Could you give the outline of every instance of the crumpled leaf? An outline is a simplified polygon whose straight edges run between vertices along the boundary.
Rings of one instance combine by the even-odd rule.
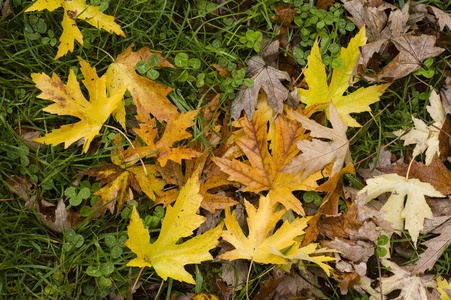
[[[120,105],[122,97],[128,87],[124,86],[111,96],[107,98],[106,89],[106,74],[99,78],[96,73],[96,69],[89,66],[89,64],[80,59],[81,71],[85,78],[83,82],[88,91],[90,97],[90,101],[86,100],[82,92],[72,69],[70,71],[67,84],[63,84],[60,78],[54,73],[51,78],[45,74],[41,73],[35,73],[31,74],[32,78],[36,85],[42,92],[37,98],[50,100],[56,103],[42,109],[47,112],[60,115],[72,115],[82,120],[73,124],[64,125],[41,138],[33,140],[40,143],[56,145],[65,142],[65,149],[71,144],[84,137],[84,153],[89,149],[90,144],[112,112]]]
[[[441,103],[440,96],[433,90],[429,98],[430,104],[427,108],[427,110],[435,122],[431,125],[427,126],[423,121],[412,116],[414,122],[415,128],[405,135],[401,137],[405,145],[417,144],[416,145],[413,151],[413,158],[422,153],[426,150],[426,165],[430,165],[435,154],[440,156],[439,147],[439,139],[440,131],[445,121],[446,115],[443,107]],[[399,137],[403,132],[397,131],[393,133]]]
[[[126,85],[135,103],[139,102],[144,114],[152,114],[158,121],[169,121],[178,117],[177,107],[170,102],[166,96],[172,89],[164,86],[136,73],[135,68],[137,63],[142,60],[146,60],[152,55],[158,55],[160,62],[158,66],[174,68],[174,66],[163,59],[160,54],[150,52],[149,48],[142,48],[136,52],[132,51],[133,44],[116,57],[114,62],[108,68],[107,73],[107,88],[110,94],[114,94],[118,90]],[[120,105],[114,112],[114,116],[125,130],[125,105]]]
[[[352,160],[350,155],[349,146],[349,142],[346,136],[347,127],[340,118],[337,110],[331,101],[329,108],[329,117],[333,128],[328,128],[321,125],[310,119],[295,112],[294,114],[297,120],[302,123],[303,128],[310,130],[310,136],[315,137],[312,141],[304,140],[300,140],[294,141],[302,153],[294,157],[288,165],[282,170],[290,173],[297,174],[302,170],[304,170],[302,177],[304,179],[315,172],[323,169],[328,164],[334,161],[330,176],[334,175],[342,169],[343,163],[349,164]],[[317,138],[332,140],[326,142]]]
[[[38,0],[24,12],[38,11],[46,9],[52,11],[60,7],[64,7],[63,22],[62,20],[63,32],[60,38],[61,45],[59,45],[57,54],[55,60],[69,52],[72,52],[74,48],[74,40],[76,40],[83,46],[83,37],[76,24],[75,19],[81,19],[99,29],[104,29],[110,33],[115,33],[124,37],[125,37],[125,33],[121,29],[119,25],[114,22],[114,17],[101,13],[98,7],[86,4],[84,0]]]
[[[289,90],[280,82],[285,80],[290,81],[290,77],[287,72],[278,70],[272,66],[268,66],[260,56],[254,56],[247,61],[246,76],[252,78],[254,82],[253,86],[249,88],[243,83],[240,87],[240,89],[232,103],[231,112],[232,119],[239,120],[242,111],[244,110],[249,121],[253,119],[255,107],[257,107],[257,100],[260,89],[264,90],[267,96],[268,104],[272,106],[273,114],[274,116],[283,112],[283,101],[288,98]],[[267,57],[271,55],[271,53],[267,53]],[[278,47],[274,50],[278,51]]]
[[[135,206],[133,208],[130,224],[128,227],[129,240],[124,244],[128,247],[138,256],[129,262],[127,266],[145,267],[146,266],[153,267],[159,276],[165,280],[169,277],[184,282],[195,284],[193,277],[183,268],[187,264],[197,264],[203,261],[213,259],[208,250],[213,248],[218,244],[218,240],[222,233],[222,223],[214,229],[210,230],[203,234],[190,239],[182,243],[177,243],[180,239],[191,235],[195,229],[199,227],[206,219],[195,212],[199,209],[203,197],[199,194],[199,186],[197,173],[189,180],[181,191],[177,200],[173,207],[168,206],[158,239],[152,244],[149,243],[150,238],[149,231],[145,229],[142,221],[139,216]]]
[[[340,56],[337,58],[343,60],[343,64],[341,67],[334,69],[329,83],[326,72],[325,66],[322,61],[317,40],[311,49],[311,53],[308,58],[308,66],[305,72],[305,80],[309,86],[309,90],[303,89],[298,89],[298,94],[300,97],[300,101],[310,106],[320,103],[324,104],[317,109],[327,111],[331,101],[337,110],[338,114],[346,125],[359,128],[360,124],[351,117],[349,113],[357,113],[367,111],[371,111],[369,105],[380,100],[379,98],[390,84],[377,85],[373,85],[366,88],[362,87],[355,91],[347,95],[343,95],[351,83],[349,81],[351,77],[354,67],[359,55],[359,47],[366,43],[365,29],[364,25],[359,32],[349,43],[348,48],[342,48]]]
[[[417,179],[407,179],[396,174],[385,174],[367,180],[367,186],[359,192],[359,194],[367,192],[367,202],[384,193],[392,193],[380,211],[387,212],[384,219],[393,223],[393,228],[401,230],[406,229],[409,231],[414,245],[415,245],[420,232],[423,228],[424,218],[432,219],[432,212],[425,199],[425,196],[436,197],[445,197],[435,189],[431,184],[422,182]]]
[[[245,117],[241,119],[240,123],[244,131],[244,136],[238,136],[235,141],[247,157],[250,162],[243,162],[235,159],[231,160],[224,158],[217,158],[217,163],[222,171],[230,175],[229,180],[237,181],[247,186],[244,191],[257,193],[262,191],[269,190],[268,195],[272,201],[277,201],[284,205],[287,209],[292,209],[299,214],[303,215],[305,214],[300,201],[291,192],[295,190],[310,190],[317,187],[316,180],[322,176],[318,172],[304,179],[302,173],[295,176],[282,172],[282,170],[288,163],[299,151],[294,142],[299,139],[303,138],[304,130],[294,122],[287,122],[279,115],[274,122],[274,134],[270,137],[271,145],[271,154],[268,149],[268,121],[263,118],[259,109],[254,115],[251,123]]]

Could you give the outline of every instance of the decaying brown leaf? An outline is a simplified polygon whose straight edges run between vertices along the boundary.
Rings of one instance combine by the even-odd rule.
[[[280,82],[285,80],[290,81],[290,77],[288,73],[267,65],[263,58],[259,56],[254,56],[247,61],[246,76],[252,78],[254,82],[253,86],[249,88],[244,83],[240,86],[240,90],[233,101],[231,109],[231,115],[233,119],[238,120],[243,110],[245,111],[246,115],[250,121],[253,117],[255,108],[257,107],[257,100],[260,89],[264,90],[267,96],[268,104],[272,106],[273,114],[276,115],[282,113],[283,109],[283,101],[287,99],[289,92],[289,90]],[[276,53],[278,51],[278,47],[268,47],[275,50]],[[266,52],[266,57],[273,55],[275,53],[270,53]]]
[[[378,78],[382,80],[395,80],[403,77],[419,69],[425,59],[437,56],[446,49],[435,47],[436,41],[436,37],[432,35],[427,35],[423,34],[418,36],[413,35],[413,33],[409,33],[402,36],[391,39],[390,40],[400,52],[378,75]]]
[[[14,175],[10,175],[11,179],[8,182],[11,191],[23,200],[26,201],[22,209],[34,209],[38,214],[39,219],[48,227],[57,232],[63,232],[69,228],[74,229],[85,219],[80,214],[70,209],[66,210],[66,205],[63,199],[59,200],[57,206],[43,199],[40,195],[39,188],[35,194],[31,195],[31,189],[35,187],[26,177]]]
[[[427,270],[432,268],[436,262],[451,243],[451,223],[448,218],[447,222],[446,222],[436,227],[432,232],[440,235],[420,244],[427,247],[426,251],[420,254],[420,259],[416,261],[412,264],[406,266],[405,269],[413,275],[423,274]]]

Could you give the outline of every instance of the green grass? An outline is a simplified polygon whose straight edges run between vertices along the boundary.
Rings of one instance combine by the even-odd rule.
[[[30,77],[32,73],[58,74],[65,83],[71,68],[81,80],[78,56],[97,68],[98,74],[103,74],[113,59],[134,42],[135,48],[148,47],[155,53],[159,53],[176,65],[176,69],[158,68],[152,73],[142,72],[148,76],[153,76],[157,82],[172,88],[169,98],[181,111],[193,110],[205,106],[211,94],[222,93],[221,105],[217,112],[228,111],[237,85],[222,77],[212,64],[218,64],[232,72],[245,64],[247,59],[257,54],[255,46],[260,42],[252,40],[256,31],[263,33],[261,40],[274,38],[277,28],[270,17],[273,13],[273,1],[256,0],[250,8],[232,9],[211,2],[126,0],[97,1],[109,4],[106,13],[114,16],[128,37],[124,38],[97,29],[80,20],[76,21],[84,37],[84,47],[76,43],[74,52],[54,61],[57,49],[54,44],[61,34],[62,10],[23,13],[32,2],[11,0],[12,14],[0,23],[1,38],[0,49],[0,129],[0,215],[0,298],[9,299],[39,298],[44,299],[64,299],[65,295],[74,299],[101,299],[112,293],[120,294],[125,298],[141,270],[125,266],[135,256],[123,244],[127,238],[126,227],[129,222],[131,202],[117,215],[108,214],[98,219],[86,219],[76,231],[56,232],[44,225],[35,210],[22,210],[25,201],[9,190],[17,178],[12,175],[23,176],[30,183],[27,192],[56,205],[60,199],[66,199],[65,190],[73,187],[77,193],[85,186],[89,188],[90,195],[83,203],[89,206],[96,200],[92,195],[98,188],[92,177],[79,177],[79,172],[110,162],[112,139],[109,134],[116,131],[105,127],[101,131],[101,145],[92,153],[84,154],[76,145],[33,148],[22,140],[23,133],[39,132],[43,134],[64,124],[72,123],[76,118],[48,114],[42,111],[50,102],[36,98],[39,93]],[[369,123],[360,130],[350,130],[349,137],[356,135],[350,145],[354,162],[363,161],[357,166],[364,169],[371,160],[366,158],[394,140],[393,131],[411,127],[411,115],[418,113],[425,118],[429,118],[426,108],[429,91],[425,83],[438,88],[446,76],[445,69],[450,67],[449,50],[434,61],[433,67],[437,73],[430,79],[411,75],[393,84],[378,103],[372,106],[374,121],[369,114],[360,114],[358,121],[362,124]],[[207,267],[189,267],[189,271],[196,275],[197,283],[194,287],[173,281],[163,282],[151,268],[145,268],[139,276],[140,283],[153,289],[146,291],[141,287],[134,296],[144,299],[168,299],[174,293],[182,294],[204,291],[215,292],[213,285],[214,270],[220,271],[220,264],[210,262]],[[321,52],[332,61],[336,53],[333,47],[345,44],[354,31],[346,27],[349,22],[337,5],[335,18],[322,31],[313,24],[304,24],[306,30],[300,33],[302,45],[293,55],[300,71],[305,64],[308,51],[317,35],[322,36]],[[250,294],[256,295],[270,267],[254,264],[248,289]],[[445,275],[451,267],[449,248],[435,266],[435,270]],[[406,148],[398,141],[387,147],[398,157],[409,156],[412,148]],[[196,125],[195,134],[206,148],[210,147],[200,133],[210,126],[199,119]],[[142,218],[154,213],[149,200],[142,200],[138,206]],[[316,13],[302,3],[296,24]],[[237,286],[236,299],[246,299],[245,283]],[[420,1],[445,9],[450,8],[441,1]],[[107,124],[117,127],[121,127],[111,118]],[[157,237],[159,228],[151,229],[152,236]],[[221,16],[211,13],[217,9],[221,9]],[[297,29],[289,29],[289,37],[295,33]],[[404,1],[394,1],[402,7]],[[338,288],[333,295],[340,297]]]

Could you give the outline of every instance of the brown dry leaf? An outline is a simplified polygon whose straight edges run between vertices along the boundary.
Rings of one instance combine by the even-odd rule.
[[[430,166],[428,166],[420,162],[413,161],[409,172],[409,178],[415,178],[423,182],[427,182],[431,184],[435,189],[444,195],[448,195],[451,194],[451,173],[439,158],[435,155]],[[395,164],[397,165],[391,165],[380,168],[377,170],[387,173],[395,173],[403,177],[405,177],[409,168],[409,164],[399,163]]]
[[[443,32],[444,27],[447,26],[451,31],[451,18],[450,14],[444,12],[438,8],[430,5],[427,5],[426,8],[429,12],[432,12],[435,16],[435,17],[441,31],[442,30]]]
[[[321,9],[326,10],[330,7],[334,5],[335,0],[318,0],[316,4],[317,9]]]
[[[127,86],[135,104],[139,103],[143,114],[151,114],[160,121],[169,121],[177,118],[178,114],[177,107],[172,104],[166,97],[168,93],[173,89],[167,88],[143,76],[138,75],[135,71],[136,64],[142,60],[146,60],[152,55],[157,55],[160,62],[159,67],[165,67],[174,68],[174,66],[165,60],[160,54],[150,52],[149,48],[142,48],[136,52],[132,51],[133,44],[121,53],[109,67],[107,71],[107,88],[111,95],[122,87]],[[115,118],[122,126],[125,130],[125,105],[120,105],[113,113]]]
[[[283,26],[290,27],[296,13],[296,10],[291,8],[291,6],[287,5],[278,5],[280,6],[275,6],[274,9],[276,14],[269,17],[274,20],[278,23],[278,24]]]
[[[446,114],[451,114],[451,77],[447,77],[445,80],[445,85],[443,85],[440,91],[440,95],[442,100],[442,104]]]
[[[289,276],[286,274],[282,274],[278,276],[273,275],[268,278],[265,282],[260,284],[259,292],[254,296],[253,300],[267,300],[271,299],[290,300],[297,297],[290,291],[285,281]]]
[[[10,0],[5,0],[4,2],[3,0],[0,6],[1,16],[2,16],[1,21],[3,21],[3,19],[7,18],[9,14],[13,13],[12,12],[9,4]]]
[[[434,266],[436,262],[451,243],[451,222],[448,221],[437,227],[432,232],[440,235],[420,244],[427,247],[426,251],[420,254],[420,259],[416,261],[412,264],[407,265],[405,269],[413,275],[421,274],[430,269]]]
[[[369,293],[376,299],[388,299],[384,296],[394,291],[400,290],[400,294],[394,299],[397,300],[410,299],[415,300],[428,299],[427,294],[427,288],[436,288],[436,282],[432,280],[433,275],[418,277],[420,276],[413,276],[408,272],[404,270],[395,263],[384,259],[382,259],[382,264],[390,270],[394,274],[389,277],[382,277],[381,281],[382,291],[382,296],[380,290],[380,284],[374,290],[371,286],[371,280],[365,276],[360,285],[360,287]]]
[[[330,179],[316,189],[319,190],[328,192],[324,198],[321,205],[316,213],[308,222],[309,226],[306,231],[306,235],[304,239],[303,244],[305,246],[309,244],[316,239],[320,231],[321,225],[319,224],[323,215],[338,215],[338,204],[339,198],[345,199],[343,191],[343,177],[345,173],[355,173],[353,164],[349,164],[343,169],[340,172],[329,178]],[[335,235],[332,235],[332,240]]]
[[[80,174],[92,176],[96,176],[96,181],[100,180],[100,184],[101,188],[94,194],[101,197],[101,201],[93,208],[95,209],[105,205],[96,215],[97,216],[104,214],[107,208],[112,214],[117,202],[117,211],[119,212],[123,207],[125,203],[133,199],[133,194],[131,187],[140,194],[144,192],[150,199],[155,200],[166,184],[164,180],[154,177],[158,172],[156,166],[151,164],[147,164],[143,167],[139,162],[134,155],[128,156],[131,153],[124,151],[123,147],[119,147],[112,150],[113,155],[111,159],[114,165],[103,165],[99,167],[92,168],[82,172]],[[112,145],[120,145],[122,136],[118,135]]]
[[[382,1],[379,4],[375,5],[366,0],[356,0],[348,1],[342,0],[344,8],[353,16],[349,19],[360,29],[365,23],[366,33],[370,43],[370,44],[381,39],[386,39],[403,34],[410,28],[406,23],[408,21],[409,17],[408,11],[409,5],[404,5],[402,10],[392,5]],[[389,13],[387,16],[387,10]]]
[[[425,59],[437,56],[446,49],[435,47],[436,41],[436,37],[432,35],[428,35],[422,34],[418,36],[413,35],[413,33],[407,33],[402,36],[391,39],[390,40],[400,52],[388,65],[384,67],[382,71],[378,74],[378,78],[382,80],[395,80],[403,77],[419,69]]]
[[[237,181],[247,186],[244,191],[258,193],[262,191],[269,190],[268,196],[274,201],[279,202],[284,205],[287,209],[293,209],[297,214],[305,215],[301,202],[291,193],[296,190],[311,190],[317,187],[316,180],[322,177],[318,172],[308,177],[304,180],[302,171],[295,176],[282,172],[282,170],[299,151],[294,142],[305,137],[304,130],[293,121],[285,121],[282,116],[278,116],[274,122],[274,134],[271,135],[271,154],[268,148],[268,121],[261,117],[260,110],[258,110],[250,123],[245,116],[240,122],[244,130],[244,134],[237,137],[235,141],[250,161],[244,162],[235,159],[231,160],[224,158],[217,158],[217,163],[222,171],[230,175],[229,180]]]
[[[449,114],[445,114],[445,120],[441,128],[438,139],[439,139],[439,151],[442,161],[446,161],[449,156],[451,152],[451,118]],[[442,102],[443,104],[443,99]]]
[[[38,214],[39,219],[48,227],[57,232],[63,232],[70,228],[71,229],[75,229],[85,218],[78,213],[70,209],[68,211],[63,199],[59,199],[57,206],[41,198],[39,190],[38,189],[36,194],[30,196],[31,189],[34,185],[30,183],[30,180],[22,176],[10,175],[11,179],[7,181],[11,191],[26,202],[22,208],[24,210],[33,208]]]
[[[151,157],[157,157],[158,161],[163,168],[169,159],[179,164],[180,164],[183,159],[190,159],[199,155],[200,153],[185,146],[176,147],[174,144],[188,138],[193,137],[189,132],[185,131],[196,123],[193,120],[199,112],[199,109],[181,113],[175,118],[169,120],[165,127],[164,133],[159,137],[155,118],[150,117],[140,103],[136,103],[138,114],[137,118],[140,124],[140,128],[134,130],[138,136],[142,138],[146,145],[144,146],[129,150],[140,157],[144,156]]]
[[[342,121],[338,114],[337,110],[331,101],[329,108],[329,118],[333,128],[327,128],[295,112],[296,119],[300,122],[305,129],[310,130],[310,136],[315,137],[312,141],[304,140],[295,141],[302,153],[293,158],[289,164],[282,170],[294,174],[299,174],[300,170],[304,170],[302,180],[317,171],[322,170],[325,166],[333,161],[333,166],[330,176],[336,174],[342,169],[343,163],[349,164],[352,160],[350,155],[349,146],[349,142],[346,136],[347,127]],[[323,141],[318,138],[330,140],[328,141]]]
[[[264,90],[267,96],[268,104],[272,106],[273,114],[274,116],[283,112],[283,101],[287,99],[289,92],[289,90],[280,82],[285,80],[290,81],[289,73],[280,71],[274,67],[268,66],[264,60],[259,56],[254,56],[247,61],[246,73],[246,77],[252,78],[254,82],[253,86],[249,88],[243,83],[240,87],[240,89],[232,103],[231,110],[231,115],[233,119],[238,120],[240,117],[242,111],[244,110],[249,121],[253,118],[255,108],[257,107],[257,100],[260,89]],[[278,47],[269,47],[269,49],[276,49],[275,52],[278,52]],[[266,57],[273,55],[275,53],[270,53],[266,52]]]

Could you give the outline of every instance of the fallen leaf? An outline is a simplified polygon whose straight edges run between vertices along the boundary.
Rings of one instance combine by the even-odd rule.
[[[416,144],[416,145],[413,151],[413,158],[422,153],[426,150],[426,164],[430,165],[435,154],[440,156],[439,147],[439,138],[440,130],[444,123],[446,116],[438,94],[433,90],[429,98],[430,104],[427,109],[433,120],[435,121],[433,125],[426,125],[423,121],[412,116],[414,122],[415,128],[408,133],[402,136],[401,139],[404,140],[404,144],[407,145]],[[393,133],[399,137],[403,132],[397,131]]]
[[[329,106],[329,117],[333,128],[328,128],[321,125],[310,119],[295,112],[294,114],[296,118],[306,130],[310,130],[310,136],[315,137],[311,141],[307,140],[300,140],[294,141],[302,153],[294,157],[291,161],[282,171],[288,172],[293,174],[297,174],[303,169],[302,180],[315,172],[321,170],[327,165],[333,161],[333,166],[330,176],[334,175],[342,169],[343,163],[349,164],[352,160],[350,155],[349,146],[349,142],[346,136],[347,127],[340,118],[337,110],[331,102]],[[318,138],[330,140],[331,141],[323,141]]]
[[[297,218],[292,223],[286,222],[270,236],[267,236],[285,212],[284,209],[274,212],[277,205],[271,203],[275,203],[268,197],[261,196],[258,210],[248,201],[244,200],[248,217],[247,221],[249,229],[249,235],[246,237],[235,218],[235,213],[231,214],[230,209],[226,208],[224,221],[227,228],[223,233],[223,239],[234,245],[235,249],[227,252],[218,257],[225,260],[246,259],[266,264],[287,264],[287,260],[271,252],[270,246],[276,249],[284,249],[294,244],[293,238],[303,234],[303,230],[307,225],[307,220],[303,218]]]
[[[434,275],[420,277],[418,276],[413,276],[408,272],[405,271],[395,263],[382,258],[382,264],[389,269],[389,271],[394,274],[389,277],[382,277],[380,283],[376,289],[371,288],[371,280],[367,277],[361,277],[362,282],[359,286],[369,293],[370,293],[373,299],[388,299],[384,296],[394,291],[400,290],[399,295],[395,298],[396,300],[409,299],[415,300],[428,299],[427,294],[427,288],[436,288],[436,283],[432,279]],[[382,295],[381,292],[381,288],[382,286]]]
[[[435,155],[430,165],[429,166],[419,162],[413,161],[410,167],[409,178],[415,178],[423,182],[429,183],[438,191],[444,195],[448,195],[451,194],[451,173],[441,160]],[[397,165],[390,165],[383,167],[377,169],[384,173],[395,173],[401,176],[405,177],[409,168],[409,164],[400,163],[395,164]]]
[[[60,78],[54,73],[51,78],[45,74],[41,73],[35,73],[31,74],[32,78],[36,85],[42,92],[37,98],[50,100],[56,103],[42,109],[47,112],[60,115],[72,115],[82,120],[74,124],[64,125],[41,138],[33,140],[40,143],[56,145],[65,142],[65,149],[71,144],[84,137],[84,153],[88,150],[91,142],[99,132],[104,123],[110,115],[119,105],[127,87],[123,87],[108,98],[106,92],[106,74],[99,78],[96,73],[95,68],[90,67],[88,63],[80,59],[81,71],[85,78],[83,82],[88,91],[91,99],[87,101],[84,96],[77,81],[76,76],[72,69],[70,71],[67,85],[63,84]]]
[[[164,133],[159,137],[155,119],[150,117],[140,103],[136,103],[138,110],[138,116],[137,118],[141,127],[134,129],[135,132],[147,145],[129,150],[140,157],[157,157],[158,161],[163,168],[169,159],[179,164],[180,164],[183,159],[190,159],[199,155],[200,153],[185,146],[176,147],[174,144],[188,138],[193,136],[186,130],[196,124],[192,121],[198,113],[200,109],[181,113],[175,118],[168,121],[165,127]]]
[[[447,26],[451,31],[451,18],[450,14],[446,13],[438,8],[430,5],[427,5],[426,8],[428,11],[432,11],[432,12],[435,16],[435,17],[441,31],[442,30],[443,32],[444,27]]]
[[[104,29],[110,33],[115,33],[124,37],[125,37],[125,33],[121,29],[119,25],[114,22],[115,18],[100,12],[99,7],[86,4],[84,0],[73,0],[69,1],[55,0],[38,0],[24,12],[37,11],[46,9],[52,11],[60,7],[64,7],[63,22],[62,20],[63,32],[60,38],[61,45],[59,45],[57,54],[55,60],[69,52],[72,52],[74,48],[74,40],[77,40],[83,47],[83,37],[76,24],[75,19],[81,19],[92,25],[100,30]]]
[[[451,286],[449,282],[445,279],[444,279],[440,276],[436,279],[437,285],[437,289],[440,294],[440,299],[443,300],[451,300],[450,289],[451,291]]]
[[[317,9],[321,9],[326,10],[330,7],[334,5],[335,0],[318,0],[316,3],[316,5]]]
[[[422,66],[425,59],[437,56],[446,49],[435,47],[436,41],[436,37],[433,35],[428,35],[422,34],[418,36],[413,35],[413,33],[407,33],[402,36],[391,39],[390,40],[400,52],[390,63],[385,66],[381,72],[377,75],[380,80],[396,80],[418,70]]]
[[[3,0],[0,6],[1,16],[2,16],[1,20],[3,20],[7,18],[12,12],[10,8],[10,3],[9,5],[10,0],[5,0],[4,2]]]
[[[440,95],[442,100],[442,104],[445,112],[447,113],[445,114],[451,114],[451,77],[447,77],[445,80],[445,85],[443,85],[440,91]]]
[[[440,235],[430,239],[426,241],[421,243],[421,245],[428,247],[424,252],[420,254],[420,259],[410,264],[405,267],[406,270],[411,272],[412,275],[416,275],[421,274],[428,270],[432,269],[434,265],[451,243],[451,223],[447,222],[443,226],[439,226],[432,232]]]
[[[118,90],[126,86],[132,97],[135,104],[139,103],[143,114],[152,114],[158,121],[169,121],[178,117],[177,107],[170,102],[166,96],[172,89],[157,83],[143,76],[138,75],[135,71],[136,64],[142,60],[147,60],[150,56],[154,55],[158,56],[159,62],[159,67],[165,67],[174,68],[174,66],[165,60],[160,54],[150,52],[149,48],[142,48],[136,52],[132,51],[133,44],[116,57],[114,62],[108,68],[107,73],[107,88],[110,94],[114,94]],[[121,104],[113,113],[115,117],[125,130],[125,105]]]
[[[424,219],[427,218],[432,219],[432,212],[425,199],[425,196],[438,197],[445,197],[435,189],[431,184],[419,181],[418,179],[408,179],[395,174],[385,174],[367,180],[367,186],[359,192],[359,194],[367,192],[367,202],[384,193],[392,193],[380,211],[387,212],[384,219],[392,223],[394,229],[404,230],[404,228],[408,230],[411,236],[414,246],[423,227]]]
[[[356,127],[361,126],[349,114],[367,111],[371,111],[369,105],[380,100],[379,98],[385,91],[389,84],[377,85],[373,85],[366,88],[362,87],[355,91],[346,95],[343,95],[350,85],[349,81],[359,54],[359,47],[366,43],[365,29],[364,25],[359,32],[349,43],[348,48],[342,48],[340,56],[336,59],[341,59],[344,63],[338,68],[334,69],[329,84],[328,81],[325,65],[323,64],[319,50],[318,39],[314,44],[308,57],[308,66],[304,73],[309,89],[298,89],[298,93],[302,102],[309,106],[321,103],[324,104],[317,109],[321,110],[327,110],[332,102],[343,122],[349,126]]]
[[[291,6],[287,5],[280,5],[274,7],[275,13],[276,14],[269,17],[274,20],[278,23],[278,24],[283,26],[290,27],[295,15],[296,15],[296,10],[291,8]]]
[[[146,266],[153,267],[159,276],[165,280],[170,277],[176,280],[183,281],[191,284],[195,284],[193,277],[183,268],[187,264],[197,264],[203,261],[213,259],[209,251],[217,245],[222,232],[222,224],[216,228],[182,243],[177,243],[180,239],[189,236],[204,222],[205,218],[195,213],[199,208],[202,201],[202,197],[199,193],[199,186],[197,173],[189,180],[181,191],[177,200],[173,207],[168,206],[166,212],[158,239],[152,244],[149,243],[150,237],[149,231],[145,229],[142,221],[139,216],[135,206],[133,208],[130,224],[128,227],[129,240],[124,244],[128,247],[138,256],[129,262],[127,266],[145,267]]]
[[[160,194],[166,184],[165,181],[154,176],[158,173],[156,166],[151,164],[140,165],[138,160],[134,157],[127,157],[123,147],[117,147],[112,150],[113,155],[111,158],[114,165],[104,165],[92,168],[79,173],[85,175],[96,176],[96,181],[100,181],[101,188],[93,195],[101,196],[101,200],[98,206],[102,205],[106,205],[101,213],[108,209],[113,213],[117,202],[117,212],[121,211],[125,203],[133,199],[133,194],[131,187],[140,194],[144,192],[150,199],[155,201],[156,197]],[[121,136],[118,134],[113,143],[114,146],[119,146],[121,142]]]
[[[232,103],[231,112],[232,119],[239,120],[242,111],[244,110],[249,121],[253,118],[260,88],[264,90],[267,96],[268,104],[272,106],[273,114],[274,116],[283,112],[283,101],[288,98],[289,90],[280,82],[285,80],[290,81],[289,73],[280,71],[273,67],[267,65],[265,61],[259,56],[253,56],[247,61],[246,76],[253,79],[254,83],[253,87],[248,87],[243,83],[240,87],[240,89]],[[276,50],[278,52],[278,46]]]
[[[240,226],[236,220],[235,213],[231,214],[229,206],[226,208],[224,221],[227,228],[223,233],[222,238],[235,246],[234,250],[225,252],[218,257],[227,260],[246,259],[265,264],[277,264],[286,265],[291,260],[301,263],[306,260],[316,263],[327,273],[330,271],[330,267],[325,262],[333,259],[323,256],[311,256],[311,254],[318,254],[317,248],[317,244],[311,244],[306,247],[300,247],[299,243],[294,243],[294,238],[304,233],[303,230],[307,225],[307,219],[303,218],[295,218],[292,223],[285,221],[280,228],[270,233],[285,212],[285,208],[274,213],[276,206],[268,197],[261,196],[258,210],[248,201],[244,200],[248,216],[247,221],[249,229],[249,233],[246,238]],[[290,246],[291,248],[285,256],[280,251]]]
[[[269,190],[268,195],[272,201],[277,201],[284,205],[287,209],[292,209],[299,214],[304,215],[304,211],[301,203],[291,192],[295,190],[310,190],[317,187],[316,180],[320,178],[321,174],[313,174],[304,180],[302,178],[302,172],[295,176],[282,172],[282,170],[288,163],[299,151],[294,142],[304,137],[304,130],[294,122],[286,122],[281,115],[274,120],[274,134],[270,137],[271,147],[271,154],[268,149],[268,121],[260,115],[259,109],[254,115],[252,122],[249,122],[246,117],[242,118],[240,122],[244,130],[243,135],[236,138],[236,142],[240,148],[248,158],[249,163],[243,162],[235,159],[231,160],[224,158],[216,158],[216,162],[222,171],[230,175],[229,180],[237,181],[247,186],[244,191],[257,193],[262,191]]]

